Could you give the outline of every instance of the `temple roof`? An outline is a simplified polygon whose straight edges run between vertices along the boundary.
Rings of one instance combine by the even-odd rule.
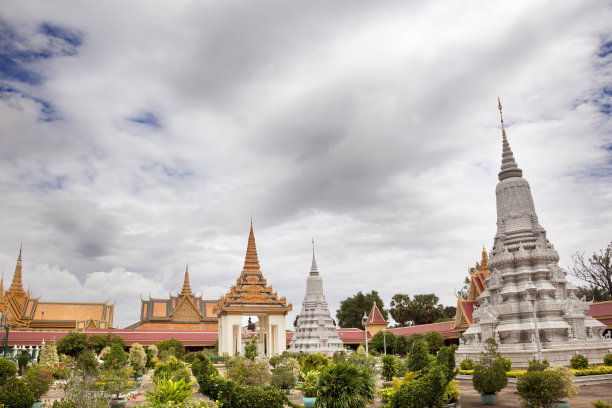
[[[384,319],[379,309],[376,304],[376,302],[374,302],[371,310],[367,320],[367,324],[370,325],[388,325],[389,322]]]
[[[22,279],[22,245],[20,245],[20,249],[15,271],[11,285],[8,291],[9,294],[20,296],[25,296],[26,294],[23,288]]]
[[[188,267],[188,265],[187,264],[185,274],[183,287],[180,293],[180,296],[189,296],[193,297],[193,294],[190,287]]]
[[[292,310],[292,304],[287,304],[285,296],[279,299],[277,293],[273,291],[272,286],[268,286],[260,268],[256,247],[253,229],[252,219],[251,224],[246,254],[243,269],[234,286],[232,286],[229,292],[219,299],[215,312],[218,314],[228,311],[244,312],[261,310],[281,312],[285,313]]]

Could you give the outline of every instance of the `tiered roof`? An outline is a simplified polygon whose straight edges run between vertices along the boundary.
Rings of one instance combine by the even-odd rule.
[[[285,297],[279,298],[277,292],[273,291],[272,286],[268,286],[266,280],[261,271],[257,253],[252,221],[251,225],[244,265],[243,269],[234,286],[232,286],[229,292],[220,298],[215,309],[215,313],[219,315],[224,312],[250,312],[265,311],[266,313],[277,312],[285,314],[292,310],[292,305],[287,303]]]
[[[484,280],[492,273],[487,267],[488,257],[484,246],[482,252],[482,257],[479,269],[470,275],[470,282],[466,299],[457,298],[457,309],[453,329],[457,331],[462,331],[468,328],[473,322],[472,314],[475,306],[478,307],[477,297],[488,287]]]
[[[377,306],[375,301],[374,300],[372,308],[368,317],[367,322],[368,326],[372,326],[381,325],[386,327],[389,323],[389,322],[384,319],[378,307]]]

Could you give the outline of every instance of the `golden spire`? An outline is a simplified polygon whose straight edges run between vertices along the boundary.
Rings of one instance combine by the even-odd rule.
[[[184,284],[182,289],[180,293],[181,296],[193,296],[190,286],[189,278],[188,265],[188,263],[186,266],[186,270],[184,280]]]
[[[18,258],[12,283],[8,291],[9,292],[16,295],[26,295],[23,289],[22,278],[22,243],[20,247],[19,257]]]
[[[506,139],[506,134],[504,126],[501,101],[499,97],[498,98],[498,108],[500,112],[501,123],[502,127],[502,131],[503,139]]]
[[[253,222],[251,216],[251,224],[249,236],[247,249],[245,259],[243,273],[248,272],[246,271],[252,272],[257,271],[260,273],[259,269],[260,269],[256,247],[253,229]]]
[[[488,259],[487,253],[484,246],[483,244],[482,256],[481,263],[479,270],[485,270],[487,265]]]

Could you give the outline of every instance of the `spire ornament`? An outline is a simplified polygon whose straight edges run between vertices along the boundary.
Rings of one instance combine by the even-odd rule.
[[[502,107],[499,97],[498,98],[498,108],[500,112],[500,115],[502,127],[502,134],[503,138],[502,143],[502,163],[500,172],[498,173],[498,177],[499,181],[514,177],[522,177],[522,170],[518,166],[514,158],[513,153],[508,142],[503,122]]]

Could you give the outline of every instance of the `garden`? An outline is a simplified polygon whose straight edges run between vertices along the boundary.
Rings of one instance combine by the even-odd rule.
[[[572,368],[548,367],[547,362],[532,361],[527,370],[512,370],[512,361],[502,358],[495,339],[487,339],[478,362],[468,359],[461,361],[459,371],[455,366],[455,346],[443,346],[439,334],[415,335],[400,341],[402,354],[379,354],[375,343],[369,356],[362,345],[355,351],[337,352],[331,355],[284,352],[269,359],[257,358],[257,339],[253,338],[245,344],[244,355],[225,357],[216,355],[214,350],[187,353],[181,341],[169,339],[147,347],[135,343],[129,347],[117,336],[88,336],[72,332],[57,343],[53,340],[42,348],[38,361],[32,364],[20,360],[19,368],[11,361],[0,358],[0,405],[9,408],[100,408],[134,406],[146,408],[279,408],[283,407],[362,408],[377,406],[394,408],[453,407],[461,400],[457,374],[471,375],[473,387],[481,396],[482,404],[495,404],[496,397],[508,384],[509,378],[514,379],[521,407],[569,407],[569,401],[577,396],[579,388],[574,385],[574,376],[612,373],[612,353],[605,357],[603,366],[590,366],[585,356],[577,355],[570,362]],[[51,386],[62,389],[61,398],[43,401]],[[593,406],[603,408],[610,407],[607,402],[593,401]],[[144,390],[141,386],[144,377],[151,381]],[[392,338],[391,347],[397,346]]]

